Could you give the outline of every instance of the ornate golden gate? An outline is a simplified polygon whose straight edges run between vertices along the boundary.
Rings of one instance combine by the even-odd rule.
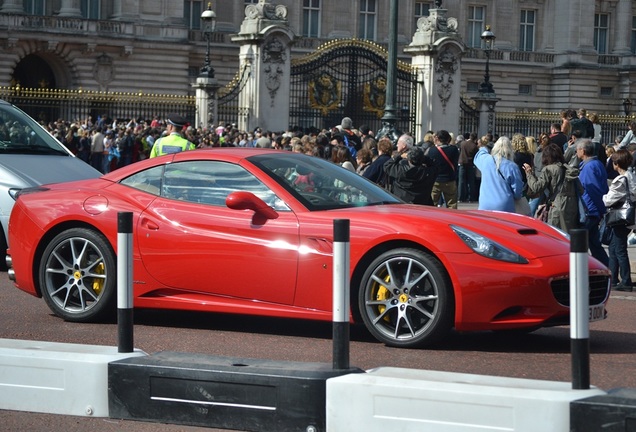
[[[355,128],[365,124],[375,131],[380,129],[385,106],[385,101],[388,51],[371,41],[354,39],[331,41],[321,46],[313,53],[301,58],[293,59],[291,67],[290,98],[290,125],[305,129],[313,127],[320,129],[329,128],[340,124],[343,117],[351,117]],[[399,119],[395,127],[403,132],[414,131],[417,94],[416,76],[409,63],[399,61],[397,71],[396,105]]]

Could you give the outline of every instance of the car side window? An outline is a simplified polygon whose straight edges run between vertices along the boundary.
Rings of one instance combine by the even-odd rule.
[[[166,165],[161,188],[161,197],[217,206],[225,206],[226,197],[231,193],[237,191],[246,191],[251,192],[278,211],[285,211],[290,209],[274,193],[252,174],[240,166],[231,163],[214,161],[190,161],[173,163]]]
[[[137,173],[122,180],[120,183],[124,185],[148,192],[155,195],[160,195],[164,166],[163,165],[155,167]]]

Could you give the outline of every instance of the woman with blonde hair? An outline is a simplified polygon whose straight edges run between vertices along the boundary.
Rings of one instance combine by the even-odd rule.
[[[515,212],[515,200],[522,198],[523,184],[521,172],[514,160],[514,152],[510,139],[503,135],[494,144],[490,154],[488,153],[487,146],[480,140],[479,149],[474,159],[474,163],[481,172],[481,181],[478,210],[496,210],[510,212]]]
[[[534,136],[526,136],[525,138],[529,152],[533,155],[537,153],[538,148],[537,141]]]
[[[525,136],[519,133],[513,135],[511,143],[514,153],[514,157],[513,159],[519,168],[521,174],[524,187],[523,195],[526,196],[527,186],[527,178],[524,170],[523,169],[524,164],[529,164],[527,165],[533,166],[534,162],[534,157],[528,148],[527,142]]]

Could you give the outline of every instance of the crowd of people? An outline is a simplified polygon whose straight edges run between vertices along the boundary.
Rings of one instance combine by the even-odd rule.
[[[239,131],[233,123],[205,129],[190,127],[184,118],[172,114],[165,119],[114,121],[104,115],[95,121],[53,122],[48,125],[49,131],[79,157],[103,173],[154,156],[197,148],[210,148],[226,146],[271,148],[296,152],[327,159],[367,178],[409,203],[457,208],[458,202],[477,202],[479,209],[519,213],[540,219],[566,232],[578,227],[588,230],[590,254],[611,269],[613,289],[632,291],[631,270],[627,253],[628,237],[634,226],[620,225],[608,228],[609,234],[601,236],[600,228],[605,214],[636,200],[636,177],[634,173],[636,142],[636,122],[630,124],[627,133],[610,143],[604,143],[597,115],[581,110],[563,110],[561,121],[552,124],[550,130],[535,137],[517,133],[511,137],[488,134],[479,138],[475,132],[454,135],[446,130],[428,131],[420,141],[407,132],[393,142],[387,137],[376,138],[371,130],[363,124],[356,129],[348,116],[331,129],[306,131],[297,129],[277,133],[258,129],[249,132]],[[606,238],[607,253],[601,238]]]

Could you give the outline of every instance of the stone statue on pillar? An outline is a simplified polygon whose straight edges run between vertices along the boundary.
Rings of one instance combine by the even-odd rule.
[[[291,58],[290,47],[296,37],[287,20],[287,8],[281,5],[275,6],[265,0],[259,0],[258,4],[246,5],[245,16],[238,35],[231,39],[240,45],[240,69],[249,68],[251,72],[239,96],[239,116],[238,127],[242,130],[252,130],[259,126],[262,130],[279,131],[287,131],[289,120],[289,111]]]
[[[418,100],[416,118],[416,124],[422,125],[415,131],[417,140],[422,139],[425,131],[444,129],[456,133],[459,129],[461,78],[461,58],[465,50],[465,46],[457,30],[459,22],[454,18],[446,18],[447,10],[441,8],[441,0],[437,0],[435,4],[437,9],[430,9],[429,16],[420,18],[417,23],[417,30],[411,43],[404,51],[412,55],[412,64],[419,76]]]

